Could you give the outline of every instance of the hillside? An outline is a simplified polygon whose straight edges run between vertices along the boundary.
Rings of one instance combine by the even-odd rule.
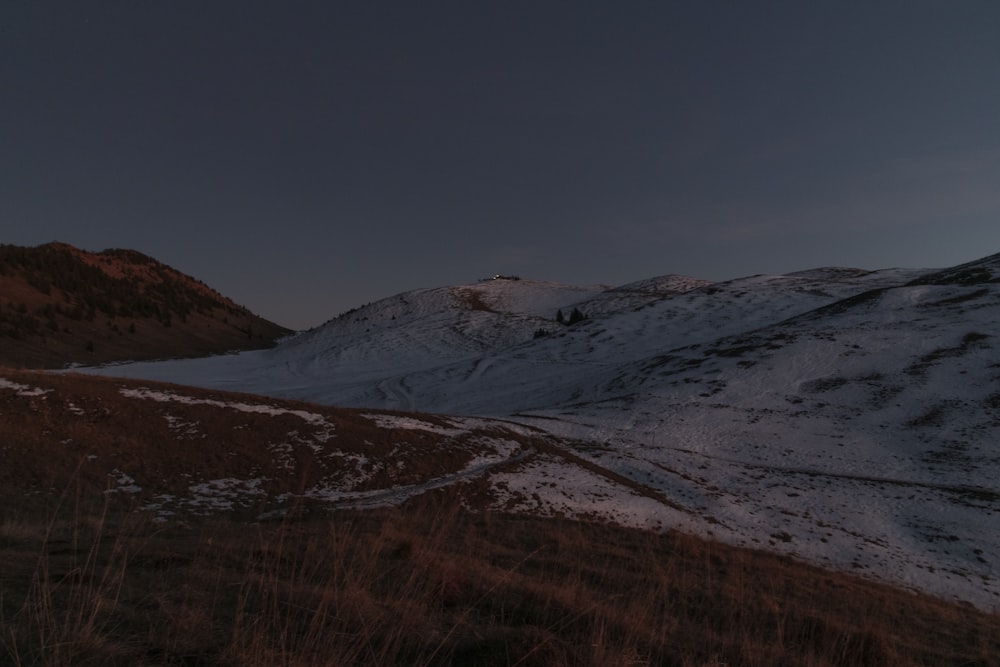
[[[530,340],[540,332],[551,328],[558,312],[572,304],[602,293],[609,288],[602,286],[574,286],[529,280],[495,279],[468,285],[416,290],[393,296],[348,312],[295,339],[274,358],[274,363],[290,362],[289,372],[308,375],[310,370],[297,367],[300,360],[315,368],[336,368],[339,381],[352,384],[371,377],[383,378],[403,372],[429,368],[448,362],[478,357],[482,354]]]
[[[527,513],[595,514],[628,525],[676,527],[736,544],[768,548],[990,608],[1000,605],[1000,486],[1000,469],[996,322],[1000,321],[1000,255],[944,270],[822,268],[780,276],[753,276],[717,283],[667,276],[628,286],[577,291],[530,281],[504,281],[408,293],[374,304],[273,349],[230,357],[125,366],[98,371],[350,406],[498,417],[547,431],[591,471],[565,465],[567,458],[524,462],[514,474],[492,477],[496,493],[515,492],[505,506]],[[587,318],[570,326],[557,322],[553,308],[581,311]],[[507,311],[470,307],[493,299],[503,302]],[[531,307],[547,289],[551,297],[541,310]],[[471,291],[478,297],[459,302],[453,295]]]
[[[341,409],[252,396],[66,374],[54,374],[0,369],[0,499],[8,506],[54,506],[67,489],[98,498],[103,494],[119,506],[151,513],[155,517],[230,515],[256,520],[296,512],[391,505],[427,491],[481,477],[512,466],[546,445],[541,430],[475,418],[451,418]]]
[[[492,420],[339,408],[140,381],[0,369],[0,653],[4,664],[141,665],[399,664],[416,665],[817,665],[999,665],[1000,618],[972,608],[810,566],[762,551],[729,547],[668,531],[629,530],[599,521],[602,505],[671,503],[652,489],[594,466],[560,440],[533,428]],[[558,486],[590,504],[589,522],[537,514],[579,515],[584,505],[525,512],[525,503],[545,501]],[[522,473],[560,462],[564,479]]]
[[[71,364],[198,356],[265,347],[290,332],[249,312],[201,283],[137,251],[116,249],[93,254],[58,242],[31,248],[0,244],[0,364],[29,368],[58,368]]]

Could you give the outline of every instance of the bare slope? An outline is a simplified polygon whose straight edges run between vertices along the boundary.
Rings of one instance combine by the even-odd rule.
[[[115,249],[92,254],[58,242],[30,248],[0,244],[0,363],[19,367],[56,368],[75,363],[91,364],[112,361],[195,356],[270,346],[275,339],[291,332],[249,312],[200,282],[136,251]]]

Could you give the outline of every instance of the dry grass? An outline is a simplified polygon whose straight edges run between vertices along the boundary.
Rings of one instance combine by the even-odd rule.
[[[26,393],[0,387],[0,503],[51,511],[65,495],[99,497],[125,473],[141,491],[111,494],[123,508],[153,504],[160,495],[189,498],[191,485],[226,478],[260,482],[260,493],[238,506],[250,518],[272,511],[283,511],[285,494],[302,494],[305,489],[327,486],[344,491],[378,490],[397,485],[416,485],[460,470],[484,450],[478,435],[490,436],[491,426],[471,431],[467,440],[422,430],[380,428],[367,414],[374,411],[347,410],[268,398],[109,378],[0,369],[0,377],[29,389]],[[195,403],[127,398],[121,392],[123,388],[152,387]],[[321,415],[326,424],[316,425],[290,413],[247,412],[219,406],[234,403]],[[528,438],[503,430],[503,439],[529,444]],[[329,429],[332,437],[320,447],[310,446]],[[356,469],[358,459],[367,461],[363,476]],[[432,416],[421,416],[426,422],[447,424]]]
[[[665,535],[582,522],[468,512],[461,508],[478,496],[475,480],[427,493],[393,509],[330,512],[316,505],[287,512],[283,521],[254,521],[268,506],[158,523],[132,508],[158,493],[181,493],[192,481],[245,474],[271,479],[271,495],[293,492],[314,481],[323,463],[304,448],[288,466],[277,464],[267,444],[307,430],[300,418],[249,414],[215,407],[123,399],[119,380],[5,371],[0,376],[33,389],[0,391],[0,665],[461,665],[675,665],[681,667],[752,665],[1000,665],[1000,617],[764,553],[728,547],[680,535]],[[378,427],[358,412],[173,387],[201,399],[242,400],[319,412],[336,427],[328,447],[366,453],[374,461],[406,454],[413,482],[461,467],[469,455],[461,442]],[[126,470],[145,491],[133,495],[105,492],[114,469]],[[183,435],[164,415],[196,426],[207,438]]]
[[[229,522],[160,526],[106,513],[104,508],[49,519],[43,532],[28,530],[28,516],[3,522],[16,528],[2,542],[0,580],[3,594],[0,662],[16,665],[681,665],[1000,665],[1000,617],[806,566],[778,556],[726,547],[678,535],[661,535],[594,524],[464,512],[453,493],[439,492],[396,509],[332,514],[328,519],[261,524]]]

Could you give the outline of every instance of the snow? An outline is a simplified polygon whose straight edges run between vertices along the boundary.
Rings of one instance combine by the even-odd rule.
[[[1000,346],[1000,256],[947,270],[821,268],[782,276],[758,275],[715,284],[679,276],[663,276],[616,288],[577,288],[530,281],[503,281],[404,293],[362,308],[270,350],[196,360],[125,365],[87,371],[366,408],[408,410],[503,419],[553,434],[588,465],[542,456],[489,474],[498,506],[517,511],[606,518],[630,525],[682,529],[738,544],[767,548],[991,608],[1000,607]],[[453,437],[451,429],[415,417],[374,415],[368,417],[384,428],[422,429]],[[569,327],[554,322],[554,310],[579,308],[589,319]],[[402,497],[399,490],[371,494],[371,502],[393,502]],[[449,416],[457,431],[468,425]]]
[[[120,493],[133,494],[141,492],[142,488],[138,486],[133,478],[116,468],[109,475],[110,480],[116,485],[112,488],[110,488],[104,493],[111,493],[116,492]]]
[[[491,477],[495,498],[494,509],[527,513],[543,516],[557,516],[610,520],[626,526],[657,529],[668,526],[675,527],[686,519],[676,511],[654,500],[617,485],[606,478],[579,467],[551,457],[542,457],[512,472],[497,473]]]
[[[485,449],[494,448],[492,453],[486,453],[471,460],[463,469],[418,483],[364,491],[345,490],[345,485],[341,483],[315,486],[303,492],[303,497],[324,501],[331,507],[350,508],[368,508],[397,505],[407,499],[434,489],[440,488],[483,475],[493,468],[521,460],[527,453],[519,452],[516,442],[490,440],[479,440]]]
[[[181,439],[187,439],[204,438],[208,435],[200,431],[199,426],[196,422],[191,422],[184,420],[172,415],[162,415],[167,422],[170,429],[175,432],[176,436]]]
[[[363,414],[362,416],[374,422],[379,428],[423,431],[448,436],[457,436],[466,434],[468,430],[464,428],[446,428],[414,417],[384,414]]]
[[[216,512],[251,507],[254,503],[254,499],[265,495],[265,491],[259,487],[268,480],[259,478],[250,479],[220,478],[189,485],[187,497],[179,497],[169,494],[158,494],[152,501],[144,505],[139,509],[156,513],[156,517],[162,520],[184,512],[204,516]]]
[[[212,399],[202,399],[171,392],[142,388],[137,389],[121,388],[120,393],[127,397],[165,402],[175,402],[190,405],[206,405],[231,409],[243,412],[271,415],[275,416],[289,414],[300,418],[312,425],[327,429],[313,437],[323,441],[333,437],[334,425],[326,420],[324,416],[319,414],[302,410],[292,410],[268,405],[229,401],[220,401]],[[184,426],[173,417],[167,417],[172,427],[177,428]]]
[[[0,377],[0,389],[9,389],[15,391],[19,396],[32,397],[42,397],[52,390],[33,387],[17,383]]]

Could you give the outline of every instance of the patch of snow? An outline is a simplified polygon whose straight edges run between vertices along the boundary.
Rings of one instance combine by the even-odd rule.
[[[33,387],[14,382],[0,377],[0,389],[10,389],[15,391],[19,396],[30,397],[37,397],[44,396],[52,391],[51,389],[44,389],[37,387]]]
[[[541,457],[513,471],[493,474],[490,479],[495,509],[544,516],[561,516],[614,521],[621,525],[651,529],[675,528],[691,523],[690,517],[651,498],[643,496],[600,475],[552,457]]]
[[[423,431],[445,436],[458,436],[468,432],[464,429],[458,428],[448,428],[414,417],[384,414],[369,413],[361,415],[375,423],[378,428],[391,430],[395,429]]]
[[[208,435],[200,431],[198,422],[190,422],[174,416],[167,414],[163,416],[171,430],[175,431],[178,438],[186,438],[193,439],[199,437],[204,438]]]
[[[266,480],[260,479],[221,478],[189,486],[190,497],[182,500],[182,504],[201,512],[211,511],[230,510],[237,506],[244,507],[250,504],[248,498],[265,495],[265,491],[259,487]]]
[[[120,393],[126,397],[152,400],[162,402],[174,402],[190,405],[206,405],[236,410],[241,412],[274,415],[280,415],[289,414],[300,418],[312,425],[326,429],[313,436],[321,442],[325,442],[334,436],[334,425],[328,421],[323,415],[302,410],[287,409],[269,405],[220,401],[212,399],[202,399],[175,393],[144,388],[139,389],[121,388]]]
[[[105,491],[105,493],[110,493],[117,492],[129,494],[133,494],[141,492],[142,488],[135,484],[135,480],[130,476],[116,468],[107,476],[115,483],[115,487]]]

